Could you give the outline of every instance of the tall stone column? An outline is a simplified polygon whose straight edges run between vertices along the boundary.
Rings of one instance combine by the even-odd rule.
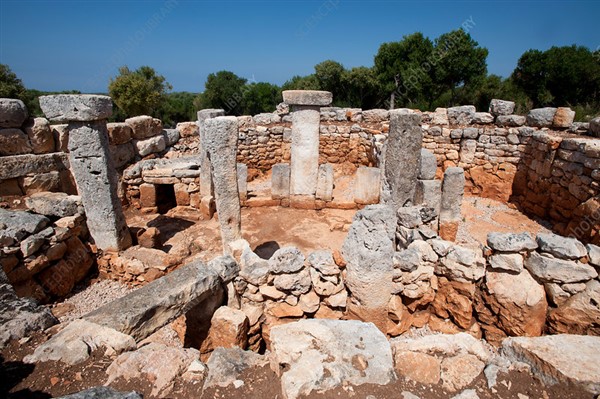
[[[211,166],[206,143],[206,131],[204,123],[207,119],[225,115],[224,109],[205,109],[197,112],[199,132],[199,144],[200,166],[200,190],[201,204],[200,209],[204,219],[211,219],[213,215],[215,206],[214,201],[214,189],[211,171]]]
[[[441,205],[439,223],[439,234],[442,239],[450,241],[455,241],[458,232],[459,224],[462,219],[461,207],[464,194],[465,177],[463,168],[457,167],[448,167],[445,172],[442,187]]]
[[[237,171],[237,161],[238,125],[237,118],[232,116],[228,117],[221,116],[205,120],[204,125],[206,136],[206,146],[211,167],[216,199],[216,207],[221,228],[222,241],[225,255],[231,253],[229,244],[241,238],[241,210],[238,186]]]
[[[309,196],[314,198],[316,191],[318,178],[320,113],[320,107],[330,105],[332,100],[332,93],[323,91],[314,91],[292,90],[283,92],[283,101],[292,106],[292,135],[290,177],[290,196]]]
[[[396,211],[400,207],[413,205],[419,170],[423,133],[420,125],[421,119],[420,115],[405,109],[390,110],[390,129],[385,148],[384,165],[384,181],[382,187],[381,199],[383,203],[392,205]]]
[[[40,105],[47,118],[52,121],[68,123],[69,137],[68,144],[70,165],[86,214],[89,231],[98,249],[116,251],[125,249],[131,245],[132,241],[121,206],[117,191],[118,177],[110,153],[106,120],[112,113],[112,101],[110,97],[97,95],[53,95],[40,97]]]
[[[225,115],[224,109],[205,109],[197,112],[199,132],[199,142],[200,164],[201,169],[200,172],[200,192],[202,197],[209,196],[214,196],[213,182],[211,174],[211,170],[206,143],[206,130],[203,123],[208,119]]]

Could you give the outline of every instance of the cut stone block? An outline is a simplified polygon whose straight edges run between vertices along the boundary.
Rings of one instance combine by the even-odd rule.
[[[238,162],[237,167],[238,188],[239,192],[240,200],[245,201],[248,195],[248,186],[247,182],[248,174],[248,169],[247,165]]]
[[[40,106],[45,115],[49,120],[57,122],[71,122],[76,121],[87,122],[103,120],[109,118],[112,114],[112,100],[109,96],[85,94],[78,95],[60,94],[58,95],[40,96],[39,99]]]
[[[208,151],[206,143],[206,133],[204,127],[204,122],[208,119],[226,115],[224,109],[204,109],[197,112],[199,139],[200,167],[200,189],[201,197],[205,197],[209,196],[214,197],[214,190],[211,169],[211,164],[208,155]]]
[[[375,204],[379,202],[381,189],[381,172],[379,168],[367,167],[359,167],[356,173],[355,190],[355,196],[354,201],[359,204]]]
[[[304,90],[288,90],[282,92],[283,99],[286,104],[293,105],[325,106],[329,106],[332,102],[333,96],[331,92],[324,91]]]
[[[317,185],[316,194],[316,198],[325,201],[331,201],[333,198],[334,176],[333,166],[330,164],[319,165]]]
[[[290,194],[290,165],[281,163],[273,165],[272,170],[271,191],[271,195],[273,199],[280,199],[289,198]]]
[[[320,115],[319,106],[309,105],[294,105],[292,116],[292,134],[290,178],[290,193],[293,195],[315,195],[318,175],[319,147],[319,137]]]

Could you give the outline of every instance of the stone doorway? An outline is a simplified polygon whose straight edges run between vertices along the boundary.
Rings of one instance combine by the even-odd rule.
[[[175,208],[177,205],[174,187],[174,185],[170,184],[156,184],[156,203],[159,214],[165,214],[171,209]]]

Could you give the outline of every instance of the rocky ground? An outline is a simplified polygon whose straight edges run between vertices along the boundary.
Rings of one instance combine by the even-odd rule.
[[[485,373],[481,373],[459,390],[449,391],[442,381],[432,384],[419,383],[404,377],[382,386],[370,384],[355,386],[349,385],[322,393],[311,393],[308,398],[338,398],[349,397],[370,399],[401,398],[405,399],[430,398],[593,398],[592,394],[565,383],[550,385],[535,378],[527,367],[517,367],[499,372],[495,385]],[[103,385],[107,382],[107,369],[116,357],[97,351],[85,362],[72,367],[52,361],[29,365],[22,362],[23,358],[57,331],[57,326],[42,333],[37,333],[30,338],[11,342],[1,353],[1,377],[0,397],[23,398],[45,398],[61,396],[92,387]],[[275,211],[271,208],[245,208],[243,212],[244,237],[259,254],[262,250],[265,256],[280,247],[293,245],[306,252],[321,248],[340,249],[355,211],[330,210],[308,211],[285,208]],[[283,398],[280,379],[265,362],[264,359],[236,375],[227,387],[205,386],[206,370],[190,377],[177,379],[168,395],[156,395],[153,386],[156,381],[151,377],[120,379],[111,382],[110,386],[123,391],[135,390],[147,397],[199,398]],[[164,247],[179,252],[184,245],[193,250],[190,256],[208,260],[221,252],[217,221],[199,222],[183,209],[175,209],[167,215],[156,216],[130,213],[127,219],[132,227],[156,224],[166,236]],[[546,230],[543,225],[528,218],[509,206],[495,201],[478,198],[465,198],[463,206],[464,221],[459,231],[458,242],[484,242],[489,231],[526,231],[534,233]],[[115,299],[122,297],[134,289],[119,282],[91,279],[78,287],[73,294],[63,301],[51,306],[52,312],[62,323],[73,320]],[[163,328],[142,342],[140,346],[154,344],[169,348],[181,348],[176,322]],[[413,337],[431,334],[426,330],[411,331]],[[327,241],[319,240],[325,236],[329,237]]]

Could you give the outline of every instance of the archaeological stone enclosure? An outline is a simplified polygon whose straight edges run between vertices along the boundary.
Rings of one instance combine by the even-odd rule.
[[[269,365],[279,379],[284,397],[295,398],[348,385],[389,384],[402,377],[424,384],[441,384],[447,392],[458,394],[484,372],[491,390],[497,373],[524,368],[546,384],[567,383],[594,396],[600,392],[600,117],[588,123],[577,123],[570,108],[541,108],[516,116],[512,101],[493,100],[486,111],[468,105],[426,112],[408,109],[370,110],[331,107],[332,93],[321,91],[283,91],[283,103],[272,113],[235,117],[217,109],[199,110],[197,119],[167,130],[157,118],[142,115],[117,123],[106,123],[112,112],[112,98],[99,95],[56,95],[39,97],[45,118],[30,118],[21,100],[0,99],[0,282],[1,291],[0,343],[3,348],[45,331],[47,338],[22,360],[26,363],[61,362],[70,366],[85,363],[99,347],[111,360],[105,383],[153,372],[151,397],[168,397],[176,381],[200,381],[205,388],[229,386],[240,379],[229,379],[222,364],[236,361],[236,370]],[[352,222],[339,228],[346,236],[340,248],[330,247],[327,232],[312,238],[318,250],[305,251],[295,246],[276,246],[267,256],[250,243],[245,228],[248,218],[260,226],[260,210],[276,214],[297,209],[308,220],[327,211],[352,212]],[[465,220],[464,200],[475,197],[504,203],[547,227],[537,235],[526,231],[487,231],[484,242],[459,240]],[[119,281],[132,289],[123,296],[61,324],[54,309],[92,279]],[[183,250],[176,244],[165,245],[169,224],[136,224],[139,218],[173,220],[179,211],[191,216],[179,230],[215,223],[210,238],[219,244],[215,254],[192,232]],[[146,340],[169,324],[176,330],[181,346],[175,348]],[[147,367],[153,356],[169,358],[169,372],[161,375]]]

